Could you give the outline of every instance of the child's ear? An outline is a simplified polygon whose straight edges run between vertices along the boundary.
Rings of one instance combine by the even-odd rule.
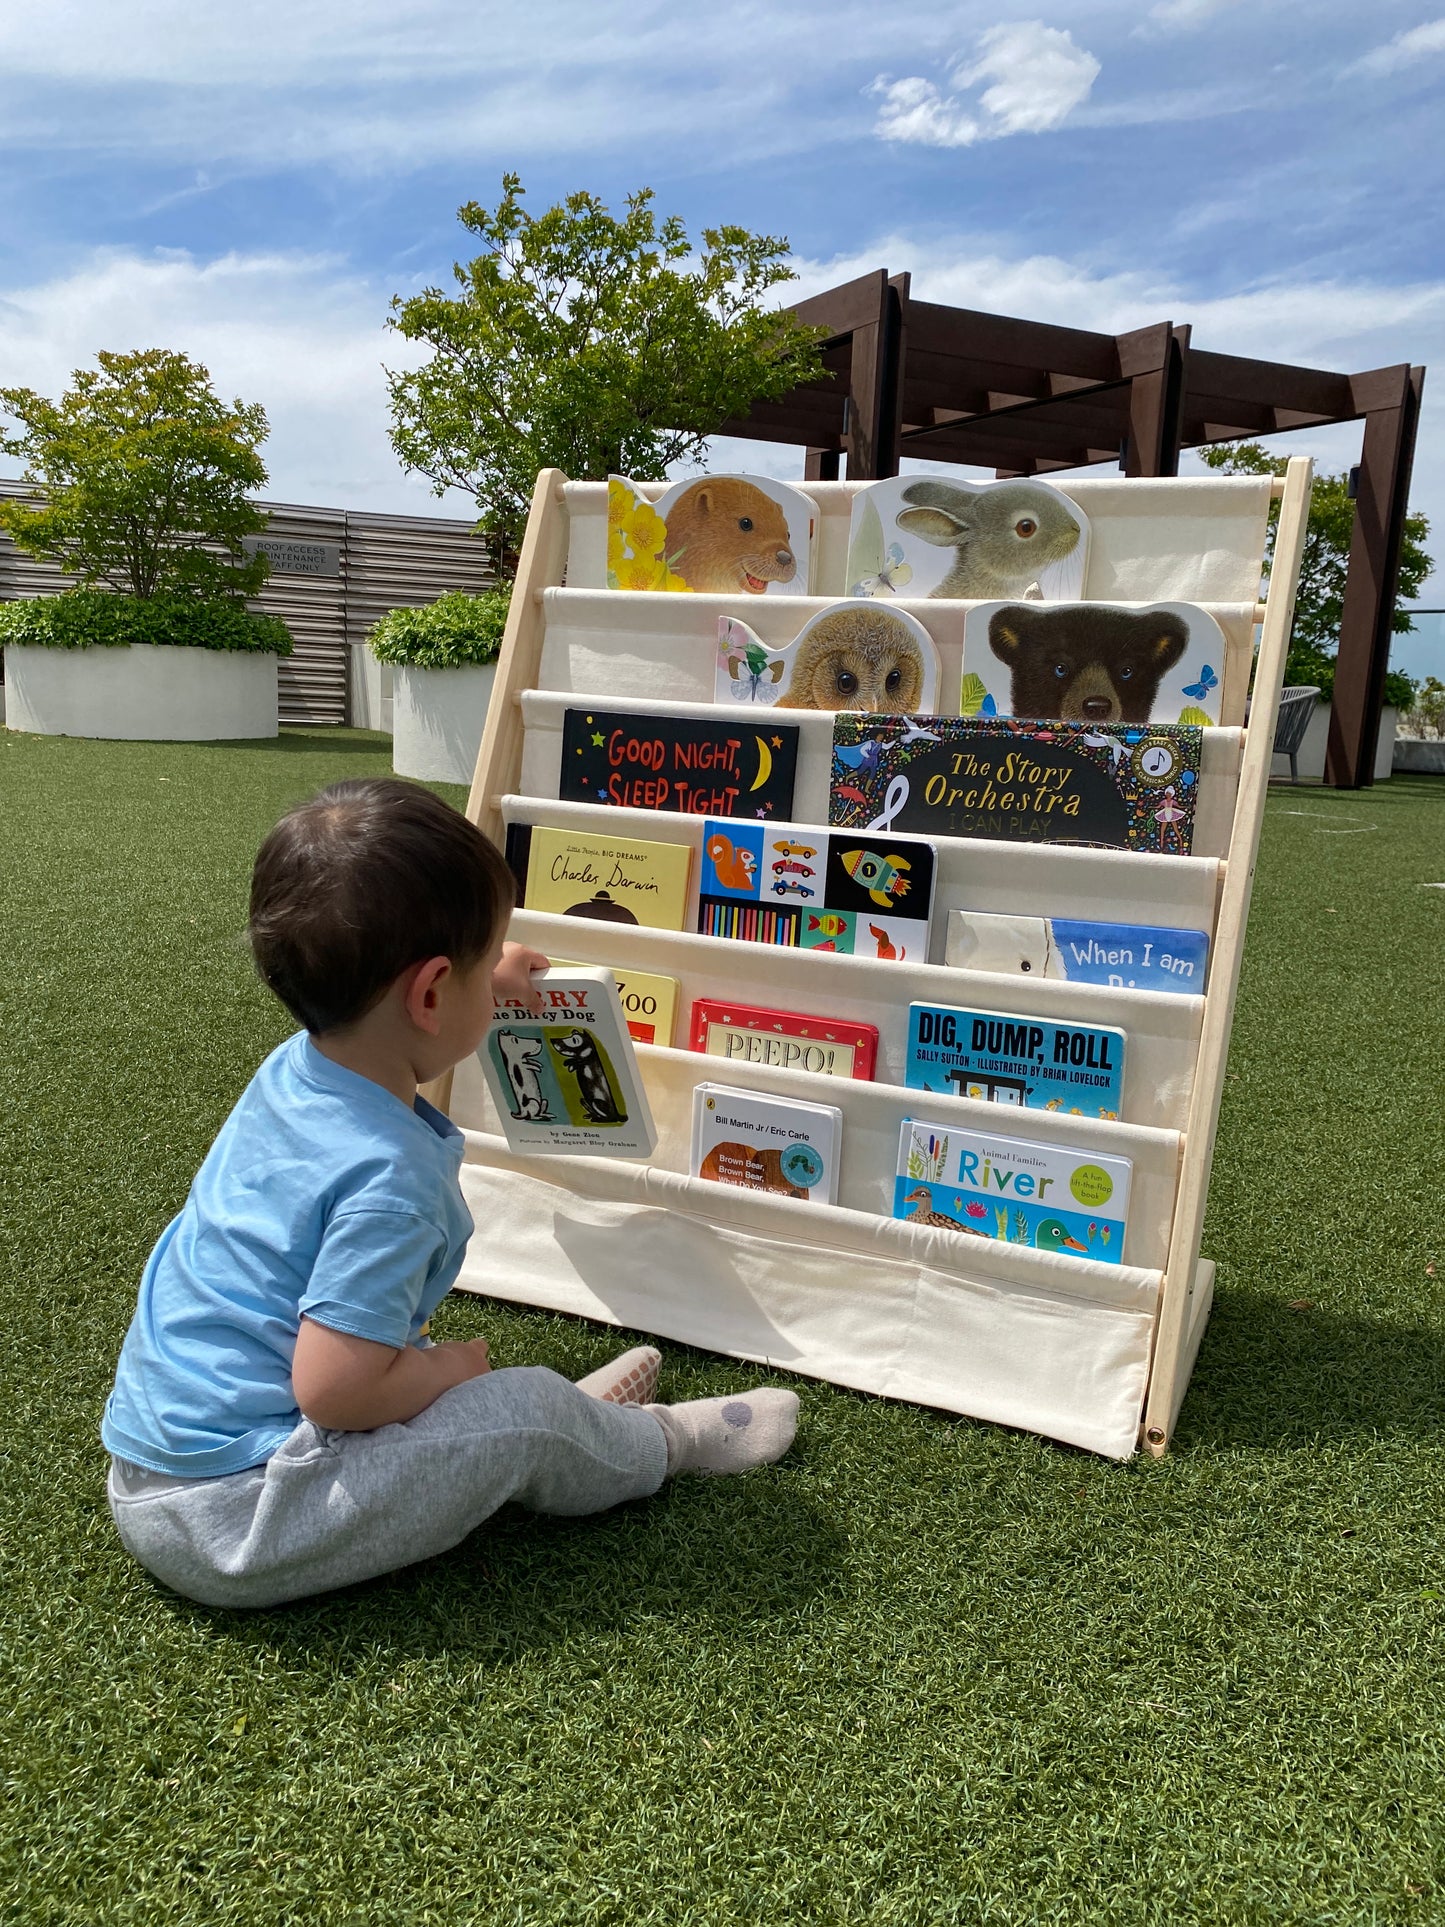
[[[405,993],[404,1002],[407,1015],[418,1028],[431,1035],[438,1035],[440,1027],[440,993],[442,984],[452,971],[450,959],[440,955],[413,966]]]

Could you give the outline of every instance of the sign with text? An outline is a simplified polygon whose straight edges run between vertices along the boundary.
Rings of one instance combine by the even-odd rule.
[[[248,536],[243,539],[243,546],[248,554],[260,553],[266,556],[272,575],[285,574],[335,578],[340,576],[340,545],[336,543],[300,541],[270,536]]]
[[[652,714],[567,709],[564,718],[560,799],[621,807],[729,817],[787,818],[792,808],[799,728],[767,721],[765,726]]]
[[[891,829],[983,839],[1069,843],[1171,854],[1189,854],[1200,765],[1201,733],[1199,726],[1053,723],[937,716],[898,718],[848,712],[835,720],[829,819],[833,824],[881,832]]]

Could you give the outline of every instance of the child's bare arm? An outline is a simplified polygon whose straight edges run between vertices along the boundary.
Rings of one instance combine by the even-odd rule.
[[[446,1390],[491,1369],[485,1340],[452,1341],[425,1348],[409,1346],[399,1349],[337,1331],[303,1316],[293,1357],[292,1378],[296,1401],[306,1419],[331,1430],[364,1431],[415,1417]]]

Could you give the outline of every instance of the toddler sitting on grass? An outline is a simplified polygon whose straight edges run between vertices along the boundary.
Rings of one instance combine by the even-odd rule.
[[[586,1514],[655,1492],[670,1473],[736,1471],[780,1458],[794,1436],[797,1396],[778,1387],[673,1406],[652,1403],[661,1355],[640,1347],[575,1385],[545,1368],[491,1369],[485,1340],[430,1343],[426,1323],[457,1277],[473,1224],[459,1189],[463,1134],[417,1090],[475,1050],[490,1022],[493,992],[534,1002],[529,973],[547,960],[503,938],[515,891],[503,858],[471,823],[419,786],[376,779],[339,783],[286,815],[261,846],[253,876],[248,934],[261,976],[304,1028],[264,1061],[216,1138],[182,1208],[149,1257],[103,1422],[112,1515],[127,1551],[174,1590],[211,1606],[269,1606],[369,1578],[449,1549],[510,1499],[552,1515]]]

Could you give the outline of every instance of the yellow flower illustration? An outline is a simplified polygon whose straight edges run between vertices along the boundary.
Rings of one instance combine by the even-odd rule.
[[[612,477],[608,484],[608,584],[615,589],[685,591],[687,584],[669,570],[666,553],[666,523],[651,505],[636,494],[623,479]]]

